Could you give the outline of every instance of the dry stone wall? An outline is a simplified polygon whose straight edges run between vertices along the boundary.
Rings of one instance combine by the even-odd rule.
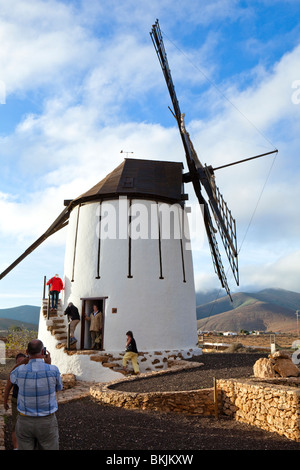
[[[239,421],[250,424],[271,432],[275,432],[288,438],[300,442],[300,390],[292,386],[288,386],[287,380],[284,385],[278,385],[253,379],[243,380],[229,379],[231,380],[218,380],[218,390],[221,394],[222,408],[222,412],[228,416]]]
[[[101,384],[91,386],[90,392],[93,397],[100,401],[114,406],[132,409],[151,410],[155,411],[172,412],[193,415],[210,415],[214,413],[214,401],[212,389],[205,389],[190,391],[166,392],[156,392],[142,393],[118,391],[113,389],[108,385]]]
[[[2,415],[3,411],[3,407],[4,391],[6,384],[6,380],[0,380],[0,451],[3,450],[5,450],[4,441],[4,427],[5,425],[4,416]]]
[[[213,388],[188,391],[136,393],[113,389],[113,385],[118,381],[107,384],[99,384],[91,386],[90,392],[93,397],[103,403],[107,403],[114,406],[137,409],[179,413],[203,416],[222,414],[242,422],[253,425],[270,432],[275,432],[292,440],[300,442],[300,391],[297,387],[299,379],[288,379],[284,382],[278,379],[278,384],[253,378],[255,379],[218,379],[216,395]]]
[[[143,393],[135,392],[127,392],[114,388],[114,384],[118,384],[133,380],[139,380],[139,378],[128,377],[113,382],[93,384],[90,389],[91,396],[101,402],[124,408],[160,411],[167,412],[174,412],[192,415],[194,414],[207,416],[215,413],[214,390],[210,388],[197,390],[169,392],[159,392],[161,391]],[[172,370],[181,370],[194,368],[198,368],[203,364],[175,360],[168,363]],[[168,370],[161,370],[155,371],[149,374],[142,374],[138,377],[144,377],[164,375]]]
[[[6,385],[7,380],[4,380],[0,379],[0,406],[3,407],[4,394],[4,390]]]

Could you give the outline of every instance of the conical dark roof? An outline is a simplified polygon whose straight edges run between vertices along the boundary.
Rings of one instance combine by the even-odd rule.
[[[71,206],[90,201],[97,200],[117,198],[123,196],[145,199],[150,199],[175,203],[176,202],[182,202],[182,173],[183,167],[182,163],[173,162],[133,159],[126,158],[120,165],[97,184],[89,190],[72,201]]]

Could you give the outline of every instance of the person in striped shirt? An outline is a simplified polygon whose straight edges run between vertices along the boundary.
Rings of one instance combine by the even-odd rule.
[[[40,450],[58,450],[59,446],[59,437],[57,420],[55,414],[58,408],[56,397],[56,392],[63,388],[60,372],[56,366],[51,364],[51,360],[50,353],[44,354],[44,350],[43,343],[37,339],[31,341],[28,345],[27,351],[28,357],[24,360],[24,364],[20,365],[11,372],[10,377],[10,382],[17,385],[19,389],[18,393],[17,406],[19,414],[16,426],[16,432],[19,450],[33,450],[37,448]]]

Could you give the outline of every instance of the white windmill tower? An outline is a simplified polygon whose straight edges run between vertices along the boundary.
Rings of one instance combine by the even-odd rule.
[[[151,357],[154,351],[160,354],[167,352],[198,353],[197,342],[195,292],[192,257],[189,244],[188,222],[185,213],[184,185],[191,182],[202,210],[206,232],[216,273],[227,293],[231,297],[215,234],[219,231],[235,280],[239,283],[235,221],[215,182],[214,169],[201,164],[186,130],[175,92],[159,26],[158,20],[150,33],[166,80],[185,153],[188,172],[183,174],[183,163],[133,159],[127,158],[113,171],[87,192],[76,198],[65,202],[66,207],[45,233],[0,275],[0,280],[39,245],[56,231],[68,225],[68,233],[66,245],[64,279],[65,287],[62,311],[71,300],[78,308],[82,315],[80,324],[76,330],[76,336],[80,337],[76,346],[78,354],[66,355],[63,349],[57,349],[60,341],[49,333],[42,309],[39,327],[39,336],[50,351],[55,362],[62,372],[72,372],[84,380],[105,380],[113,378],[113,372],[101,375],[83,352],[89,349],[89,334],[84,314],[91,311],[93,303],[97,302],[103,313],[103,352],[123,352],[125,332],[129,329],[133,331],[139,348]],[[202,188],[207,193],[208,204],[202,194]],[[216,223],[217,231],[213,225],[213,217]]]
[[[107,351],[124,350],[124,336],[127,330],[133,330],[139,346],[144,351],[196,348],[197,344],[193,269],[191,252],[186,247],[182,226],[184,222],[184,210],[182,188],[182,164],[178,163],[133,159],[125,159],[119,166],[89,191],[72,201],[68,204],[69,222],[65,261],[65,304],[71,301],[78,306],[83,314],[91,310],[93,302],[97,302],[104,313],[103,330],[103,349]],[[81,322],[80,350],[89,347],[89,336],[85,323]]]

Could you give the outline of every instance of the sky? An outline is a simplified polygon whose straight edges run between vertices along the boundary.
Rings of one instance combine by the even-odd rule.
[[[185,162],[185,157],[175,120],[170,111],[171,101],[149,33],[158,17],[177,95],[189,133],[201,163],[216,167],[277,149],[279,153],[215,171],[216,182],[236,221],[239,257],[240,286],[236,286],[219,243],[223,261],[231,292],[255,291],[267,288],[281,288],[300,292],[300,254],[299,237],[300,165],[299,160],[300,138],[300,0],[210,0],[155,0],[149,1],[117,0],[14,0],[13,5],[5,0],[0,1],[0,273],[4,270],[46,230],[64,208],[63,200],[75,198],[93,186],[122,162],[124,157]],[[22,305],[41,305],[44,276],[63,275],[66,228],[52,236],[0,281],[0,309]],[[214,272],[206,237],[192,224],[191,229],[196,290],[202,292],[220,288],[220,283]],[[185,185],[194,221],[202,217],[191,186]],[[227,295],[222,288],[220,295]]]

